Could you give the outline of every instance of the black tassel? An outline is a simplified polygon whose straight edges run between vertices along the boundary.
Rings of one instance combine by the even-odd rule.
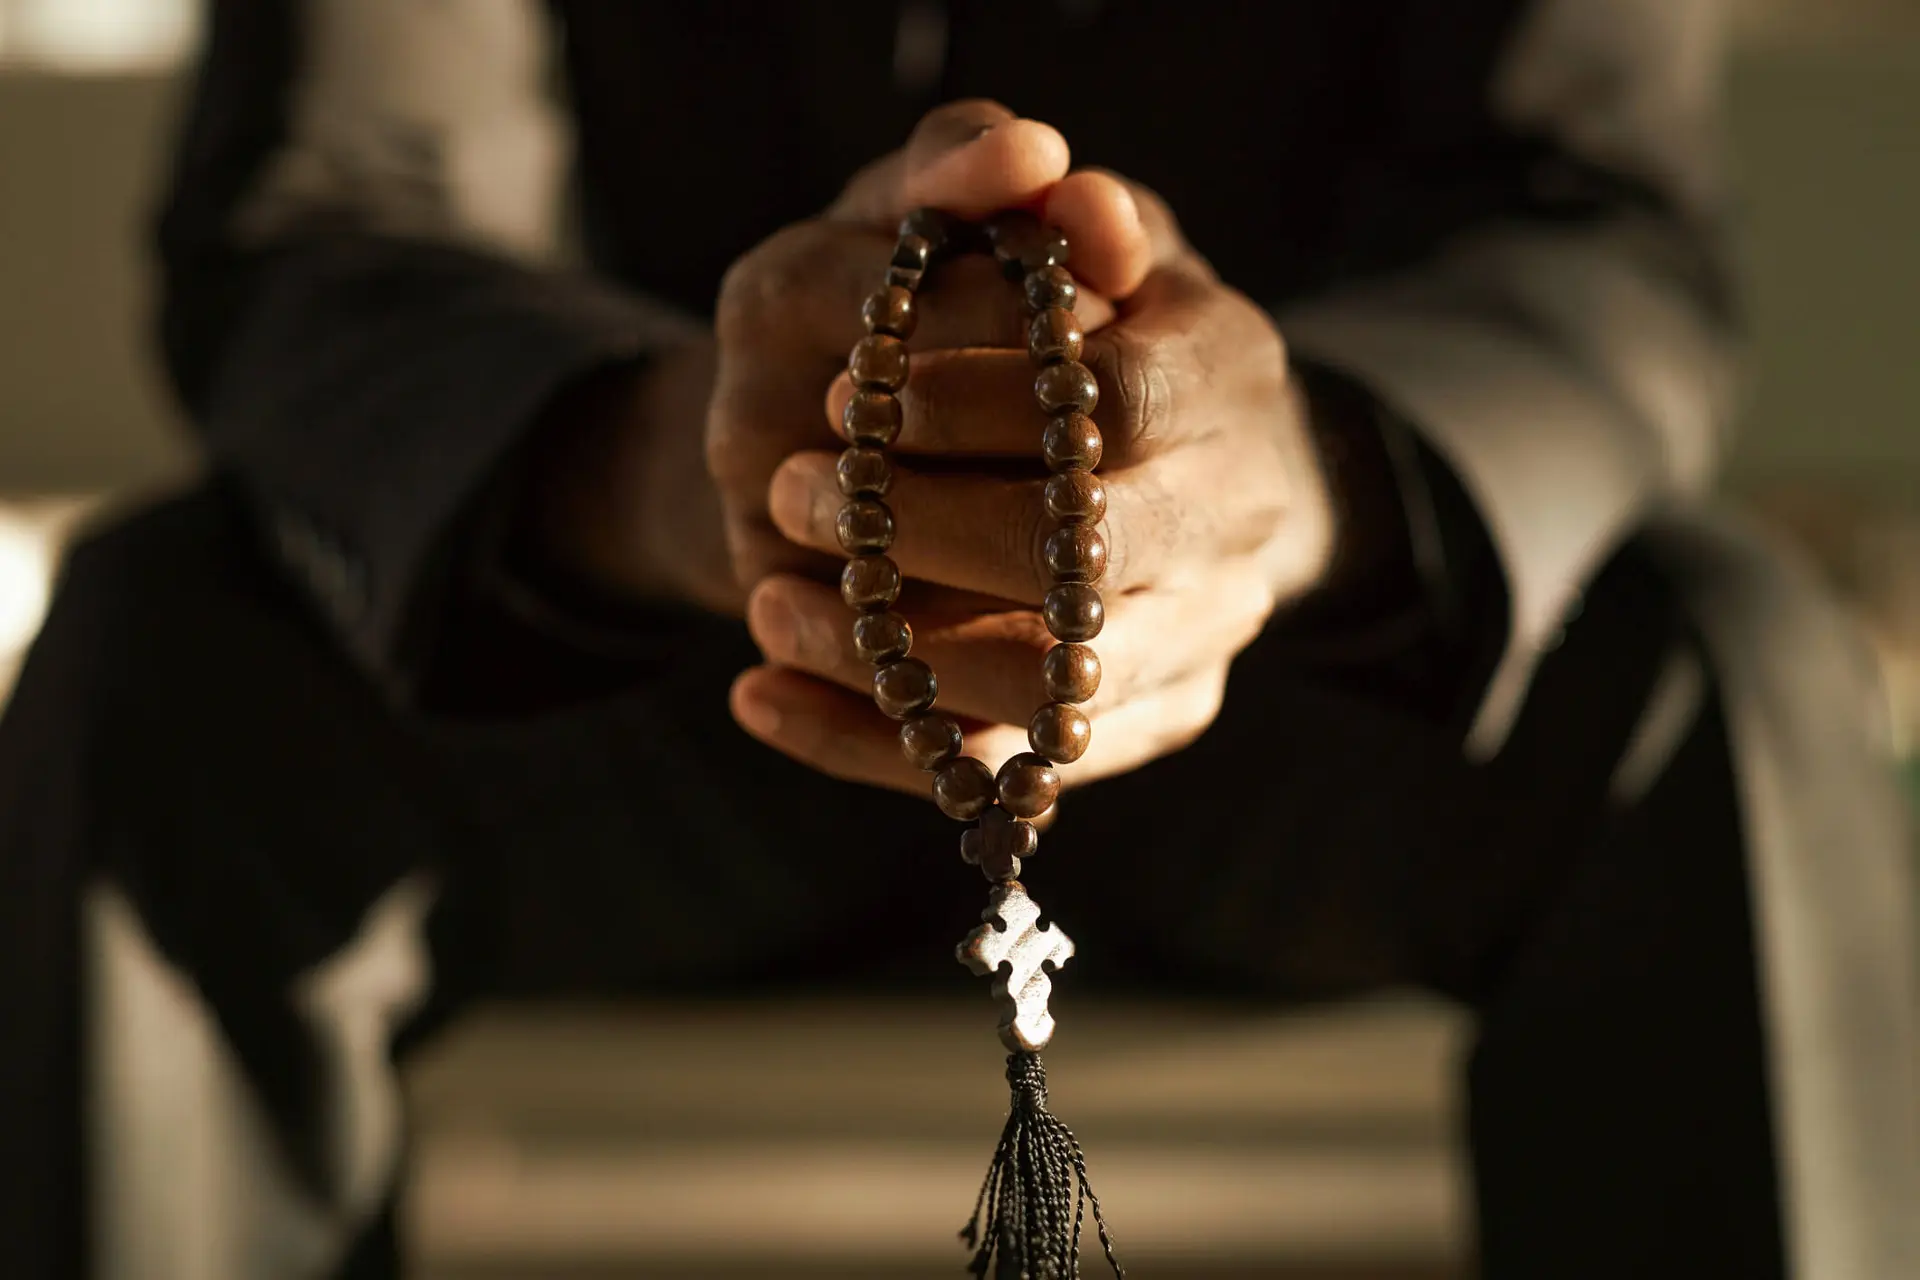
[[[968,1270],[977,1277],[986,1277],[991,1269],[995,1280],[1075,1280],[1079,1275],[1079,1238],[1086,1210],[1090,1208],[1104,1254],[1116,1277],[1125,1280],[1097,1199],[1090,1186],[1082,1150],[1072,1131],[1048,1109],[1045,1070],[1039,1054],[1021,1051],[1010,1054],[1005,1074],[1012,1090],[1011,1110],[970,1221],[959,1235],[975,1252]]]

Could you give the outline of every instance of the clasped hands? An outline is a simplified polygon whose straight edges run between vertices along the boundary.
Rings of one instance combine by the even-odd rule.
[[[926,116],[903,149],[863,169],[822,216],[784,229],[737,260],[721,286],[712,339],[655,362],[595,423],[547,452],[536,518],[547,541],[576,566],[608,583],[742,613],[765,661],[741,674],[731,690],[732,715],[753,736],[826,774],[926,795],[929,779],[902,759],[895,726],[871,704],[871,666],[853,651],[850,611],[838,595],[838,421],[850,394],[846,355],[863,334],[861,303],[880,283],[900,217],[928,205],[974,220],[1008,208],[1030,208],[1069,237],[1088,363],[1099,379],[1109,566],[1100,585],[1107,605],[1090,751],[1061,771],[1068,786],[1131,769],[1193,741],[1219,712],[1230,664],[1280,606],[1313,590],[1327,575],[1336,543],[1332,504],[1280,335],[1265,312],[1225,284],[1184,240],[1172,213],[1147,189],[1104,171],[1072,169],[1067,141],[1053,128],[976,100],[948,105]],[[1042,429],[1017,293],[988,258],[943,263],[924,286],[891,493],[899,533],[891,553],[908,582],[896,607],[913,625],[914,651],[940,673],[940,706],[966,726],[969,752],[992,765],[1026,747],[1026,721],[1043,701],[1039,657],[1052,643],[1036,612],[1045,588]]]

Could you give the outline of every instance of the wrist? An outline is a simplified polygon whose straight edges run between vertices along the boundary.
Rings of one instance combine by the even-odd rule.
[[[513,532],[513,562],[578,595],[582,590],[615,599],[668,599],[723,612],[739,610],[739,592],[721,548],[719,500],[705,468],[705,413],[712,368],[710,356],[698,345],[602,367],[576,380],[553,399],[530,433],[522,498]]]
[[[1420,608],[1425,592],[1416,549],[1417,538],[1408,517],[1404,477],[1376,401],[1366,389],[1332,370],[1312,365],[1295,365],[1294,376],[1331,515],[1333,534],[1328,564],[1314,590],[1289,611],[1303,623],[1344,630],[1388,623]]]
[[[1507,593],[1497,554],[1476,508],[1450,469],[1420,438],[1416,430],[1356,381],[1326,367],[1303,367],[1296,371],[1310,403],[1309,418],[1337,510],[1335,566],[1324,588],[1283,619],[1284,645],[1295,658],[1356,683],[1358,687],[1419,709],[1439,721],[1464,727],[1499,657],[1508,627]]]

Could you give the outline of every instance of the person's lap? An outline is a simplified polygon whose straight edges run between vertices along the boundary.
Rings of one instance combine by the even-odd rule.
[[[85,806],[69,887],[104,878],[126,895],[158,949],[200,989],[297,1163],[318,1168],[311,1034],[286,992],[355,937],[370,906],[409,875],[431,877],[432,992],[410,1040],[477,996],[713,992],[750,986],[963,983],[951,944],[977,917],[985,886],[957,857],[957,829],[924,802],[829,781],[770,753],[726,721],[724,689],[751,654],[737,627],[690,623],[674,660],[640,672],[619,695],[509,722],[409,717],[392,713],[258,554],[228,499],[206,492],[161,507],[98,539],[76,557],[1,739],[0,768],[44,742],[75,755],[72,795],[34,800]],[[1596,584],[1562,648],[1546,662],[1511,746],[1487,766],[1467,766],[1445,731],[1279,667],[1259,643],[1237,665],[1219,725],[1186,751],[1122,779],[1070,795],[1027,880],[1080,943],[1069,990],[1158,987],[1293,1000],[1417,982],[1466,1001],[1486,1016],[1468,1084],[1491,1275],[1518,1274],[1566,1231],[1605,1220],[1612,1252],[1582,1244],[1595,1275],[1686,1249],[1674,1212],[1712,1220],[1713,1258],[1762,1276],[1776,1250],[1763,1075],[1737,822],[1717,714],[1705,714],[1664,779],[1632,811],[1610,814],[1606,787],[1657,671],[1686,626],[1647,568],[1628,554]],[[57,983],[19,1021],[52,1027]],[[1753,1176],[1716,1179],[1703,1165],[1726,1159]]]

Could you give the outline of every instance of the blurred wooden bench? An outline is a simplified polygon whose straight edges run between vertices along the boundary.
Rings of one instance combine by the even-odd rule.
[[[963,1274],[956,1232],[971,1205],[1007,1104],[988,1007],[961,1001],[937,1005],[845,1003],[490,1011],[457,1028],[409,1073],[419,1141],[404,1227],[417,1274],[430,1280],[786,1275],[902,1278]],[[1089,1147],[1095,1182],[1137,1275],[1434,1279],[1455,1274],[1465,1215],[1451,1134],[1450,1068],[1462,1041],[1459,1019],[1428,1004],[1393,1000],[1292,1017],[1153,1007],[1080,1008],[1049,1054],[1054,1101]]]

